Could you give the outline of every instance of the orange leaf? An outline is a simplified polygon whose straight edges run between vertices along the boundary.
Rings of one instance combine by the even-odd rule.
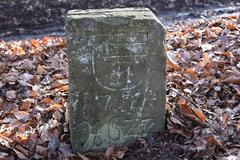
[[[56,92],[61,92],[68,91],[68,85],[64,85],[55,89]]]
[[[236,28],[235,24],[231,22],[227,22],[226,25],[227,29],[231,30],[235,30]]]
[[[34,46],[35,48],[39,47],[39,44],[38,40],[34,39],[31,40],[32,46]]]
[[[19,140],[23,142],[23,141],[27,141],[28,140],[28,136],[27,136],[23,134],[18,134],[18,136],[16,136],[20,139]]]
[[[205,122],[206,118],[201,109],[197,108],[194,108],[192,109],[196,116],[203,122]]]
[[[48,105],[52,104],[52,102],[53,102],[51,98],[45,97],[42,101],[43,104]]]
[[[56,109],[61,109],[62,107],[62,105],[56,103],[52,106]]]
[[[30,97],[35,98],[38,96],[38,92],[34,91],[31,91],[30,93]]]
[[[198,79],[197,78],[197,74],[195,70],[195,68],[187,68],[185,71],[186,74],[190,75],[190,77],[194,80]]]
[[[188,105],[186,100],[184,99],[180,99],[178,102],[179,108],[180,106],[180,111],[185,114],[192,114],[192,110],[191,109]]]
[[[45,46],[49,45],[48,44],[48,42],[50,38],[45,36],[42,38],[42,44]]]
[[[175,70],[181,70],[180,66],[167,54],[167,65]]]
[[[49,111],[58,110],[62,109],[62,105],[57,103],[54,103],[54,104],[47,108],[46,110]]]
[[[13,53],[14,54],[19,55],[21,55],[25,54],[25,51],[21,46],[11,45],[11,49]]]

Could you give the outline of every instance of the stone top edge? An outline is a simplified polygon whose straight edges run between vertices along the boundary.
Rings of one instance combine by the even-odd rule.
[[[140,7],[132,7],[128,8],[121,8],[105,9],[88,9],[84,10],[80,9],[69,10],[67,14],[68,15],[75,15],[75,14],[79,15],[83,14],[87,14],[92,15],[90,14],[105,13],[109,13],[113,14],[117,12],[125,12],[123,13],[129,12],[135,14],[133,13],[140,12],[150,12],[152,11],[148,8]]]
[[[67,18],[75,19],[84,18],[89,18],[106,17],[104,18],[111,17],[129,17],[137,19],[139,18],[142,19],[149,19],[155,18],[155,16],[151,10],[147,8],[116,8],[112,9],[96,9],[78,10],[72,10],[68,11],[67,16]]]

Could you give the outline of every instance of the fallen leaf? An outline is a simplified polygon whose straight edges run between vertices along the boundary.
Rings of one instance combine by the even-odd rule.
[[[61,86],[55,89],[56,92],[63,92],[68,91],[69,87],[68,85],[65,85]]]
[[[184,99],[180,99],[178,102],[178,104],[180,108],[181,113],[190,114],[192,114],[192,110],[191,109],[188,105],[186,100]]]
[[[227,83],[240,84],[240,76],[235,75],[231,75],[233,76],[227,77],[221,81],[224,83]]]
[[[208,53],[206,52],[203,53],[203,58],[200,59],[200,61],[199,65],[202,67],[204,67],[209,61]]]
[[[215,136],[209,136],[207,139],[207,145],[210,146],[217,146],[215,147],[223,149],[224,147],[223,143],[219,140],[220,139]]]
[[[52,104],[54,105],[49,105],[51,106],[46,109],[47,111],[58,110],[62,109],[62,105],[57,103]]]
[[[167,65],[171,68],[175,70],[181,70],[180,66],[167,54]]]
[[[109,147],[106,151],[105,153],[107,160],[113,159],[117,160],[118,159],[123,159],[123,158],[125,154],[128,150],[128,148],[126,147]]]
[[[236,28],[235,24],[231,22],[226,22],[226,25],[227,29],[231,30],[235,30]]]
[[[29,110],[31,107],[32,103],[29,101],[23,101],[20,106],[20,110],[25,111],[29,111]]]
[[[31,42],[32,46],[34,46],[36,48],[40,47],[39,46],[39,41],[35,39],[32,39]]]
[[[207,121],[206,120],[206,118],[201,109],[197,108],[192,108],[193,111],[198,118],[203,122]]]
[[[18,111],[14,112],[15,117],[19,120],[25,121],[29,120],[29,113],[25,111]]]
[[[184,72],[189,75],[191,79],[196,80],[197,78],[197,74],[195,68],[187,68],[187,70],[186,68]]]
[[[42,65],[38,65],[37,68],[37,74],[42,75],[43,74],[45,70],[44,71],[44,66]]]
[[[28,140],[28,136],[24,134],[20,133],[16,135],[18,136],[17,137],[20,141],[21,142],[23,143],[27,141]]]
[[[16,99],[17,95],[16,97],[16,91],[14,90],[9,90],[11,91],[7,91],[6,94],[6,98],[11,101],[12,100]]]
[[[53,100],[51,98],[45,97],[42,101],[42,103],[48,106],[49,105],[53,103]]]
[[[77,154],[81,159],[82,160],[91,160],[89,158],[79,153]]]
[[[6,64],[1,62],[0,63],[0,73],[3,73],[4,72],[6,68]]]
[[[32,98],[37,98],[39,95],[37,91],[32,90],[32,92],[31,90],[29,96]]]
[[[73,155],[70,144],[65,143],[61,143],[59,149],[59,150],[63,156],[64,157],[68,157],[68,158],[76,156],[75,155],[74,153]],[[83,159],[83,158],[79,156],[79,157]]]

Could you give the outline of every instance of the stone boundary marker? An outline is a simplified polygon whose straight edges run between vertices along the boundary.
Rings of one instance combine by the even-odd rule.
[[[72,146],[74,152],[85,152],[91,150],[104,150],[111,146],[126,146],[133,145],[139,137],[145,137],[155,132],[163,131],[165,124],[165,109],[164,109],[166,98],[165,88],[166,78],[166,57],[164,41],[165,35],[165,30],[162,25],[153,13],[148,8],[125,8],[123,9],[107,9],[85,10],[72,10],[68,12],[66,22],[66,30],[68,43],[69,59],[69,105],[70,127],[70,134]]]

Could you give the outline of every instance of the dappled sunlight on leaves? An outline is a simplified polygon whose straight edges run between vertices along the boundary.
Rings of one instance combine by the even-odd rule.
[[[240,104],[239,87],[240,82],[239,65],[240,56],[239,47],[240,26],[238,22],[239,16],[224,17],[210,21],[197,21],[186,24],[181,24],[181,31],[176,31],[172,28],[168,28],[169,33],[167,42],[168,50],[168,54],[172,55],[174,63],[181,67],[177,70],[170,63],[168,67],[168,107],[169,117],[167,123],[167,127],[171,133],[176,133],[188,139],[183,145],[189,144],[192,150],[196,150],[192,154],[192,158],[215,158],[226,157],[230,154],[229,150],[234,146],[236,152],[232,156],[239,156],[240,150],[239,146],[240,144],[239,137],[235,136],[239,134],[239,117],[240,113],[239,108]],[[175,40],[180,39],[186,43],[184,48],[180,45],[180,41]],[[232,117],[238,117],[237,120]]]
[[[136,151],[126,147],[110,147],[104,153],[90,152],[83,155],[73,153],[70,145],[68,125],[69,120],[67,107],[68,103],[68,63],[65,37],[47,36],[40,39],[25,40],[8,42],[0,41],[0,90],[0,138],[1,158],[40,159],[79,159],[86,160],[90,159],[111,160],[123,159],[131,153],[139,153],[143,150],[148,153],[157,153],[164,148],[173,146],[182,152],[180,158],[213,158],[239,157],[240,149],[240,60],[240,43],[239,39],[240,17],[235,15],[208,21],[202,19],[180,24],[176,27],[168,27],[167,42],[167,63],[168,67],[167,80],[167,102],[166,106],[167,114],[166,118],[167,136],[172,139],[167,144],[160,136],[155,139],[139,140],[140,149]]]

